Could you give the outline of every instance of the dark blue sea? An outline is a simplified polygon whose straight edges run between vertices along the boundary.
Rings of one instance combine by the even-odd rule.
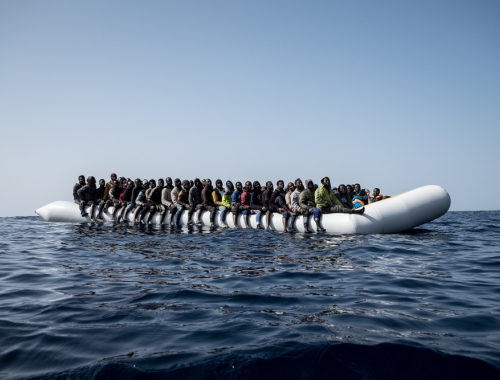
[[[360,236],[286,234],[259,230],[229,230],[210,232],[206,228],[172,232],[167,228],[109,224],[60,224],[44,222],[40,217],[0,218],[0,379],[311,379],[500,379],[500,211],[484,212],[450,212],[439,219],[402,234]]]

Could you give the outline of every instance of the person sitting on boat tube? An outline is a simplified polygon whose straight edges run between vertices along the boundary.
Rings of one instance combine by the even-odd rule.
[[[76,204],[80,205],[81,201],[80,197],[78,195],[78,190],[85,185],[85,179],[84,175],[80,175],[78,178],[78,182],[74,185],[73,189],[73,193],[74,201]]]
[[[115,220],[115,215],[119,208],[121,207],[120,196],[122,190],[121,185],[121,181],[117,180],[115,180],[113,186],[110,190],[108,194],[109,201],[110,201],[112,206],[114,206],[114,209],[111,218],[111,220]]]
[[[364,207],[356,209],[350,209],[342,204],[337,198],[334,193],[331,189],[331,185],[329,177],[324,176],[321,181],[321,184],[318,188],[315,193],[315,197],[316,207],[324,214],[334,213],[363,214],[364,212]]]
[[[125,221],[124,216],[127,211],[127,209],[131,202],[132,193],[135,186],[134,187],[134,183],[132,180],[128,179],[125,186],[123,188],[119,198],[121,205],[121,209],[119,213],[118,212],[118,217],[117,221],[119,222],[124,219]]]
[[[132,201],[132,196],[134,192],[135,186],[135,182],[130,179],[127,179],[127,182],[120,196],[121,207],[121,211],[118,214],[117,222],[128,220],[126,218],[127,213],[130,211],[131,207],[130,208]]]
[[[353,188],[353,196],[350,198],[354,199],[354,196],[358,196],[364,204],[368,204],[368,197],[365,189],[362,189],[359,183],[356,183]]]
[[[177,209],[177,212],[173,215],[173,219],[172,228],[178,228],[179,219],[181,215],[183,210],[189,210],[189,205],[188,201],[189,195],[189,180],[183,180],[181,184],[181,179],[176,178],[174,182],[174,187],[171,193],[172,201],[174,205]]]
[[[308,228],[308,218],[310,214],[308,208],[304,208],[300,207],[300,195],[305,189],[303,184],[300,178],[295,180],[295,189],[292,193],[290,199],[291,197],[291,210],[294,212],[303,216],[303,220],[304,230],[305,233],[309,233],[313,232]],[[291,228],[294,228],[293,223],[291,223]]]
[[[291,196],[293,192],[294,190],[295,192],[295,185],[293,182],[289,182],[287,185],[286,189],[285,198],[285,202],[289,209],[291,209],[292,208],[291,203]]]
[[[232,182],[233,181],[227,180],[226,183],[226,190],[222,195],[222,201],[221,199],[222,206],[218,207],[221,212],[220,217],[221,222],[220,226],[223,228],[228,228],[228,225],[226,223],[226,217],[227,211],[231,210],[232,194],[234,191],[234,186]]]
[[[354,195],[353,189],[353,185],[349,184],[346,185],[347,193],[351,199],[351,201]]]
[[[105,184],[105,180],[104,179],[100,179],[99,182],[99,186],[96,190],[94,194],[95,198],[95,204],[99,204],[102,199],[104,195]]]
[[[380,189],[378,188],[374,188],[372,193],[371,196],[369,191],[367,192],[368,200],[369,203],[373,203],[383,199],[385,197],[381,194],[380,193]]]
[[[292,181],[287,184],[287,190],[285,196],[285,201],[286,205],[290,211],[290,219],[289,226],[288,230],[291,232],[296,232],[295,226],[295,221],[297,217],[298,213],[294,211],[292,206],[291,199],[292,194],[296,189],[295,185]]]
[[[107,210],[107,208],[111,206],[112,203],[110,202],[108,198],[110,189],[113,187],[113,182],[117,179],[117,175],[113,172],[110,176],[111,180],[105,186],[104,190],[104,194],[101,201],[98,206],[98,211],[96,219],[102,221],[103,219],[101,214],[103,209]]]
[[[215,227],[214,220],[215,220],[216,206],[213,201],[212,196],[213,188],[211,179],[205,179],[205,184],[201,192],[202,205],[202,209],[200,211],[200,215],[203,210],[209,211],[210,215],[210,226],[211,228]],[[199,216],[197,220],[200,220]]]
[[[172,212],[170,226],[173,228],[177,228],[178,216],[180,216],[180,212],[182,211],[182,207],[183,206],[178,203],[179,196],[179,192],[182,190],[182,186],[180,178],[176,178],[173,183],[174,185],[170,194],[173,206],[174,208],[175,206],[175,212],[176,213]]]
[[[347,190],[347,187],[343,184],[338,185],[338,190],[335,194],[339,200],[344,206],[345,207],[347,207],[351,209],[353,208],[352,201],[352,200]]]
[[[161,195],[161,200],[162,204],[166,207],[167,211],[170,212],[170,227],[172,227],[173,221],[173,217],[177,211],[177,208],[173,203],[171,195],[172,191],[174,188],[171,177],[167,177],[165,181],[166,181],[166,184],[163,189]],[[180,184],[180,179],[179,182]]]
[[[324,233],[326,230],[320,227],[320,220],[321,214],[319,210],[317,209],[315,199],[315,186],[314,182],[310,179],[305,180],[306,187],[300,194],[299,200],[299,204],[302,209],[308,210],[308,212],[313,214],[317,229],[317,233]]]
[[[201,196],[201,192],[203,188],[202,182],[199,178],[195,178],[193,182],[193,186],[189,189],[189,197],[188,197],[190,208],[188,214],[188,225],[192,225],[193,223],[191,220],[192,215],[196,210],[196,218],[197,216],[196,224],[201,226],[201,219],[200,221],[201,213],[202,209],[203,209]]]
[[[135,210],[135,215],[134,219],[135,223],[140,223],[142,220],[146,212],[149,211],[149,205],[147,199],[147,192],[149,189],[149,183],[147,179],[144,179],[142,183],[142,188],[139,193],[137,197],[135,202],[137,206]]]
[[[155,206],[155,202],[151,199],[151,196],[155,188],[157,187],[156,182],[154,179],[150,179],[148,185],[149,183],[149,188],[147,189],[145,193],[148,207],[143,208],[142,212],[141,210],[142,216],[142,220],[148,210],[149,211],[150,211],[148,219],[146,220],[146,224],[150,223],[150,219],[156,210]]]
[[[140,179],[136,178],[134,181],[134,185],[132,190],[131,195],[130,201],[123,214],[122,217],[123,220],[127,220],[127,214],[131,211],[133,215],[135,212],[135,208],[137,207],[136,202],[136,200],[139,194],[142,189],[142,183]]]
[[[257,223],[256,228],[261,230],[261,222],[262,214],[265,213],[262,201],[262,195],[264,190],[261,186],[259,181],[254,181],[252,185],[252,191],[250,201],[250,207],[256,214],[256,219]]]
[[[242,184],[242,183],[238,181],[235,185],[235,188],[231,195],[231,211],[233,215],[233,222],[234,226],[233,228],[237,229],[239,228],[237,222],[237,217],[239,213],[243,213],[246,219],[246,217],[247,213],[241,203],[241,196],[243,191]]]
[[[272,203],[271,202],[271,197],[273,193],[274,190],[273,185],[271,181],[267,181],[265,189],[263,193],[262,194],[262,201],[263,205],[262,212],[266,212],[266,230],[269,231],[271,230],[270,225],[270,218],[272,213],[277,211],[277,207]]]
[[[286,194],[284,188],[284,180],[277,180],[277,187],[274,191],[271,196],[270,204],[274,204],[277,208],[277,210],[282,216],[283,228],[285,233],[289,232],[287,226],[289,217],[292,215],[295,216],[295,214],[290,210],[286,204]]]
[[[241,196],[241,205],[245,210],[241,212],[244,216],[244,222],[246,228],[250,228],[248,221],[248,215],[252,214],[256,214],[256,219],[258,224],[260,224],[261,216],[261,211],[257,209],[255,210],[252,209],[251,200],[253,191],[253,187],[251,181],[246,181]]]
[[[221,228],[226,228],[227,226],[225,223],[225,215],[227,210],[226,208],[222,203],[222,194],[224,193],[224,189],[222,185],[222,180],[218,179],[216,181],[216,185],[213,189],[211,194],[213,205],[214,203],[216,210],[217,208],[220,212],[220,222],[219,224]],[[224,216],[223,214],[224,211]]]
[[[167,209],[161,202],[161,194],[164,187],[164,182],[161,177],[158,181],[158,185],[153,187],[149,193],[148,202],[150,206],[149,212],[150,211],[146,224],[150,223],[155,213],[159,211],[160,213],[160,225],[161,225],[165,216]],[[156,182],[153,184],[156,185]]]
[[[110,175],[110,179],[112,179],[106,184],[104,192],[103,200],[108,200],[109,192],[114,185],[114,181],[116,181],[118,177],[117,176],[114,172]]]
[[[95,179],[92,175],[87,178],[87,185],[83,186],[78,189],[77,194],[80,200],[79,206],[81,213],[82,217],[89,215],[85,210],[85,205],[92,205],[90,214],[92,217],[93,208],[95,200],[95,194],[96,188],[95,183]]]

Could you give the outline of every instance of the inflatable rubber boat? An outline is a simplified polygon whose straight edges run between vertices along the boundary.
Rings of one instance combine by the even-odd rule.
[[[395,233],[405,231],[438,218],[447,212],[451,203],[450,197],[446,190],[439,186],[431,185],[418,188],[365,206],[365,211],[363,215],[351,214],[322,214],[321,223],[327,233],[338,234],[368,234]],[[36,210],[37,214],[47,221],[65,223],[82,223],[91,221],[90,215],[82,218],[78,205],[72,202],[64,201],[56,201]],[[277,213],[273,213],[271,218],[270,225],[273,230],[283,231],[282,216]],[[294,227],[300,232],[304,231],[302,216],[297,216]],[[102,216],[105,221],[111,221],[111,217],[114,207],[110,207],[105,213],[103,209]],[[210,226],[209,213],[204,211],[201,218],[203,225]],[[179,225],[188,225],[187,212],[184,211],[179,220]],[[226,223],[230,228],[234,227],[232,214],[228,211],[226,218]],[[255,215],[249,215],[249,225],[255,229],[257,224]],[[151,224],[159,224],[161,216],[157,212],[151,220]],[[238,215],[237,222],[239,227],[244,227],[243,215]],[[308,223],[310,229],[315,230],[315,224],[310,215]],[[170,214],[169,212],[162,223],[166,224],[170,223]],[[215,224],[219,225],[219,212],[216,213]],[[265,216],[263,214],[261,225],[266,228]],[[130,212],[126,219],[133,222],[133,216]],[[96,206],[93,213],[97,212]],[[148,214],[143,219],[147,220]],[[89,211],[89,206],[85,209]]]

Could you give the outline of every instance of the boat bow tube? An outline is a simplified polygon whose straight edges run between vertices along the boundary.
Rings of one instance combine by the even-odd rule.
[[[335,213],[322,215],[321,223],[328,233],[337,234],[373,234],[402,232],[439,218],[447,212],[451,203],[450,197],[446,190],[436,185],[428,185],[373,203],[366,205],[364,215]],[[36,213],[48,222],[74,223],[91,222],[90,216],[82,217],[78,206],[75,202],[63,201],[56,201],[37,209]],[[272,229],[283,232],[282,216],[278,213],[273,213],[270,224]],[[294,227],[299,231],[303,233],[303,216],[297,216]],[[103,209],[102,216],[105,221],[111,221],[113,206],[105,212]],[[203,225],[210,226],[209,213],[204,211],[201,218]],[[255,215],[249,215],[249,225],[255,229],[257,224]],[[180,225],[187,225],[187,212],[183,212],[179,220]],[[234,227],[232,215],[229,211],[226,218],[226,223],[230,227]],[[151,224],[159,224],[160,216],[158,212],[151,220]],[[236,221],[240,228],[244,225],[241,214]],[[314,230],[315,225],[311,215],[309,221],[309,227]],[[170,223],[170,214],[169,212],[162,223],[166,224]],[[217,211],[215,223],[218,227],[220,215]],[[130,212],[126,219],[133,222],[133,216]],[[265,216],[262,215],[262,226],[265,227]],[[96,206],[94,212],[98,212]],[[143,220],[147,220],[147,214]],[[86,206],[87,212],[90,207]]]

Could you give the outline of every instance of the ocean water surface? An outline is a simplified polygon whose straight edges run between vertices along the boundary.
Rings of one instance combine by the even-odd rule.
[[[347,379],[500,378],[500,211],[485,212],[450,212],[433,222],[401,234],[360,236],[286,234],[259,230],[221,230],[212,232],[196,228],[173,232],[167,228],[112,224],[51,224],[38,217],[0,218],[0,378],[111,379],[171,379],[334,378]]]

